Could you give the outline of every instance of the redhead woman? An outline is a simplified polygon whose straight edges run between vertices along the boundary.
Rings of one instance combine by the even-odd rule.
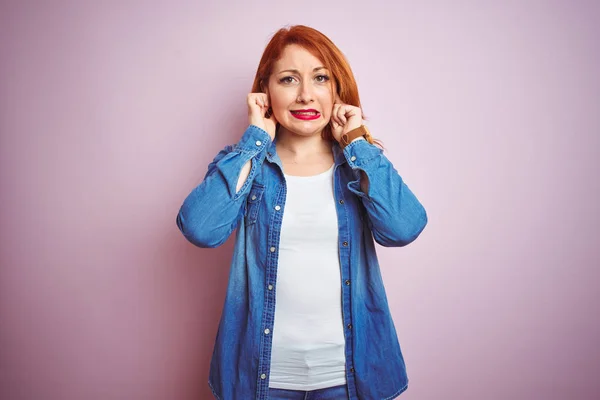
[[[323,33],[305,26],[292,26],[278,31],[269,42],[260,61],[251,93],[247,97],[249,125],[237,143],[227,146],[214,157],[202,182],[186,197],[177,216],[177,225],[187,240],[200,247],[218,247],[236,230],[236,237],[226,297],[210,365],[209,384],[215,397],[222,400],[308,399],[317,400],[389,400],[397,397],[409,387],[406,368],[389,308],[374,244],[399,248],[416,240],[428,221],[425,210],[379,147],[364,124],[357,86],[349,64],[339,49]]]

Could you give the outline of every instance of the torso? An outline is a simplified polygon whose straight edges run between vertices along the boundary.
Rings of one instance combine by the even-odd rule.
[[[285,173],[286,187],[286,198],[280,233],[278,266],[275,287],[276,297],[269,387],[290,390],[316,390],[345,384],[345,341],[342,305],[342,285],[340,257],[338,248],[339,232],[333,182],[334,168],[333,160],[324,172],[307,176],[296,176]],[[327,161],[327,156],[313,160],[311,153],[311,163],[303,166],[292,162],[287,166],[302,173],[317,171],[318,166]]]

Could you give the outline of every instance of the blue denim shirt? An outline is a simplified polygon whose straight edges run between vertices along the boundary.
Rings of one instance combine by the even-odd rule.
[[[200,247],[216,247],[224,243],[236,228],[237,233],[224,306],[217,334],[209,372],[209,384],[217,399],[228,400],[268,399],[269,376],[277,284],[278,253],[281,227],[286,201],[286,184],[281,161],[277,154],[275,144],[264,130],[250,124],[237,144],[225,147],[210,164],[205,178],[185,199],[176,219],[179,229],[190,242]],[[347,388],[351,399],[380,400],[394,398],[407,389],[408,379],[403,357],[389,308],[375,249],[374,241],[384,246],[404,246],[416,239],[428,222],[425,210],[380,149],[364,140],[351,142],[343,151],[336,142],[331,144],[334,157],[334,190],[339,231],[339,256],[341,268],[342,306],[344,326]],[[238,192],[236,188],[241,169],[250,159],[253,163],[249,176]],[[362,193],[360,183],[360,170],[365,172],[369,182],[368,193]]]

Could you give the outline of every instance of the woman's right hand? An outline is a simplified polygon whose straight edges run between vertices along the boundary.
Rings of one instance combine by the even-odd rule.
[[[268,133],[272,140],[274,140],[275,136],[277,121],[274,115],[272,115],[272,111],[267,114],[270,106],[267,94],[263,93],[250,93],[247,97],[248,110],[249,124],[254,125],[264,130]],[[269,118],[265,116],[269,114]]]

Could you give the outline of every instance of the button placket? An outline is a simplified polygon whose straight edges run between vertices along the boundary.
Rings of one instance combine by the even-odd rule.
[[[279,241],[277,234],[266,241],[267,249],[267,262],[264,281],[267,292],[265,292],[265,302],[263,310],[263,318],[262,331],[257,332],[260,338],[260,348],[261,354],[267,354],[272,345],[273,337],[273,332],[271,328],[274,324],[275,289]],[[285,181],[283,186],[279,188],[277,195],[273,198],[267,197],[268,206],[273,212],[273,219],[269,225],[269,229],[279,230],[281,226],[281,221],[285,204]],[[257,394],[259,399],[268,395],[268,390],[267,383],[270,372],[270,367],[268,358],[262,357],[259,361],[258,369],[260,382]],[[261,201],[265,201],[264,195]],[[260,194],[257,194],[260,200]]]

